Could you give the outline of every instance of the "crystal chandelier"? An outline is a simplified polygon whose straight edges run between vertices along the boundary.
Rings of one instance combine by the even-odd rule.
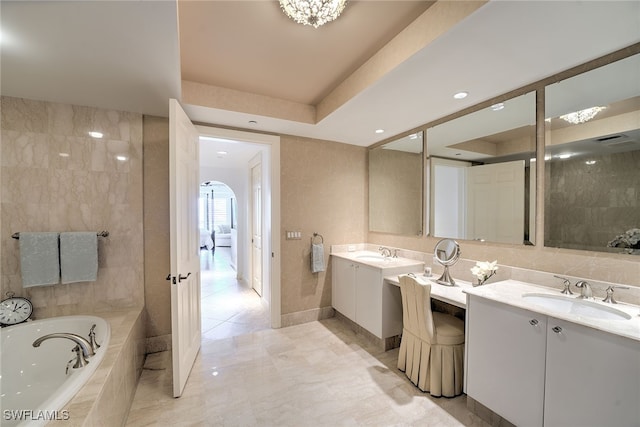
[[[570,113],[560,116],[560,118],[572,124],[579,124],[584,123],[594,118],[598,113],[607,107],[603,107],[597,106]]]
[[[334,20],[339,16],[346,6],[347,0],[279,0],[282,9],[288,17],[292,19],[296,22],[305,25],[310,25],[316,28],[326,23]]]

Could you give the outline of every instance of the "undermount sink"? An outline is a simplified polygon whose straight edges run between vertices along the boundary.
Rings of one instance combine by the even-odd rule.
[[[357,255],[355,258],[358,260],[372,262],[378,262],[387,260],[388,258],[381,255],[375,254],[360,254],[362,255]]]
[[[527,301],[554,311],[598,319],[615,320],[626,320],[631,319],[631,315],[615,308],[606,306],[592,301],[559,295],[531,293],[521,295]]]

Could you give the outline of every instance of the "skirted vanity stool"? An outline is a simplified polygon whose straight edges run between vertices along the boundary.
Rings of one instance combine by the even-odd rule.
[[[448,314],[431,311],[431,285],[421,283],[413,277],[403,274],[399,279],[402,297],[403,317],[403,330],[398,359],[398,368],[421,390],[429,393],[433,396],[453,397],[461,394],[463,386],[464,330],[464,321]]]

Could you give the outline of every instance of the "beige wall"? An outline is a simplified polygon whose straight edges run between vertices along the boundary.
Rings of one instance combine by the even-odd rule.
[[[324,237],[325,261],[328,265],[330,245],[365,241],[368,221],[367,178],[367,153],[365,148],[339,143],[288,136],[281,137],[281,227],[283,234],[281,245],[282,258],[281,275],[282,315],[331,306],[331,270],[314,274],[310,271],[310,239],[315,231]],[[285,240],[285,231],[302,231],[302,240]]]
[[[143,272],[142,187],[142,116],[137,114],[6,97],[2,97],[2,173],[1,196],[2,222],[0,233],[2,249],[1,295],[10,290],[33,301],[35,318],[82,313],[97,313],[125,307],[143,306],[144,301]],[[94,231],[107,230],[111,234],[106,238],[99,238],[99,268],[97,281],[22,289],[19,258],[19,241],[11,238],[11,233],[30,231]],[[104,139],[93,139],[86,133],[93,130],[104,132]],[[123,163],[115,159],[115,155],[123,153],[130,158]],[[60,157],[60,152],[69,153],[69,157]]]

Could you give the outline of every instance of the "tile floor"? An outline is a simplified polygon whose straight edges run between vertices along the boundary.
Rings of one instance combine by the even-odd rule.
[[[269,329],[246,323],[251,319],[260,319],[259,310],[246,290],[236,284],[239,305],[209,302],[205,313],[205,299],[224,293],[232,296],[233,280],[229,280],[228,286],[209,284],[203,275],[203,342],[183,395],[176,400],[172,397],[170,352],[148,354],[126,426],[354,426],[363,425],[388,426],[488,426],[485,422],[467,410],[465,395],[452,399],[432,397],[419,391],[396,367],[398,349],[385,352],[371,346],[336,318],[279,329]],[[210,328],[204,333],[204,316]]]
[[[202,329],[203,341],[227,338],[241,334],[270,328],[270,314],[268,309],[254,290],[236,279],[236,271],[230,266],[231,258],[229,247],[217,247],[215,251],[201,250],[201,285]]]

